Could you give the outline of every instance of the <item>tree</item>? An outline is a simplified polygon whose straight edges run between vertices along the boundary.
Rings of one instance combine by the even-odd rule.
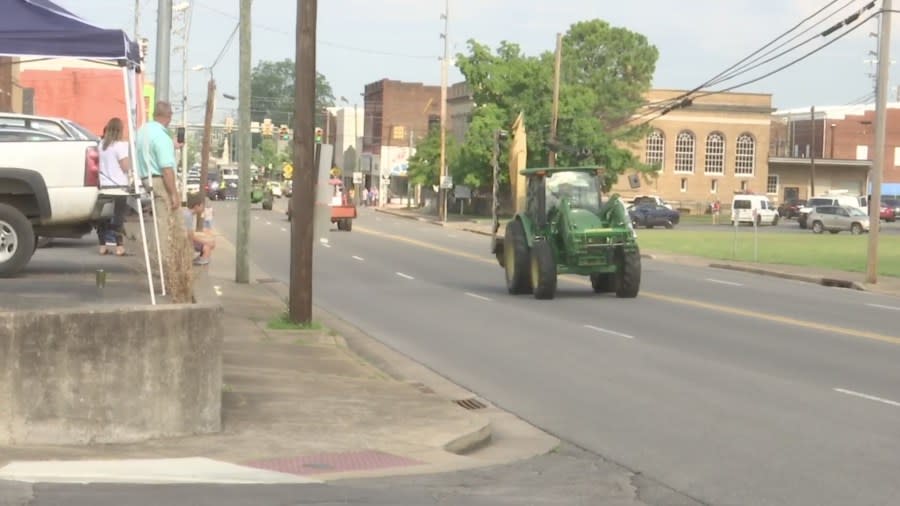
[[[643,96],[650,86],[659,51],[643,36],[623,28],[616,28],[599,19],[574,23],[564,36],[558,131],[558,161],[560,165],[599,165],[607,170],[603,185],[607,190],[627,168],[649,170],[627,150],[627,144],[641,138],[647,127],[628,126],[628,120],[644,102]],[[503,41],[494,54],[484,45],[470,39],[468,55],[458,55],[457,65],[473,89],[473,99],[479,106],[473,114],[473,118],[460,161],[470,180],[485,185],[490,184],[490,138],[495,126],[509,127],[519,112],[524,112],[528,137],[528,164],[533,167],[547,165],[549,151],[554,54],[548,51],[536,57],[524,55],[517,44]]]
[[[277,142],[269,138],[265,138],[253,152],[252,160],[255,165],[261,169],[264,173],[268,173],[270,164],[273,170],[279,170],[285,162],[290,160],[288,154],[278,149]]]
[[[433,129],[415,145],[415,154],[408,159],[408,176],[410,184],[419,185],[439,185],[440,169],[440,130]],[[457,155],[458,149],[454,138],[447,136],[446,141],[446,152],[448,167],[452,165]]]
[[[294,62],[290,58],[279,61],[272,61],[262,60],[253,68],[251,76],[251,117],[253,121],[262,121],[266,118],[270,118],[275,125],[288,124],[290,126],[294,108]],[[317,111],[334,105],[334,98],[332,88],[323,74],[317,73],[316,95]],[[321,126],[322,119],[317,117],[317,126]]]

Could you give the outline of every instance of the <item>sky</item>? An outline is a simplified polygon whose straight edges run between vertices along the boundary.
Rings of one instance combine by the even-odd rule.
[[[564,33],[574,22],[600,18],[615,26],[644,34],[660,53],[652,86],[660,88],[689,89],[700,85],[772,41],[823,7],[829,6],[814,22],[829,15],[834,16],[787,45],[785,49],[804,41],[864,6],[869,0],[586,0],[449,0],[448,35],[451,56],[467,50],[467,41],[473,39],[495,48],[503,40],[519,43],[526,54],[535,55],[554,49],[556,33]],[[336,98],[344,97],[349,105],[362,104],[361,94],[366,84],[385,78],[440,85],[444,0],[319,0],[317,22],[317,68],[331,83]],[[877,17],[803,61],[738,91],[773,94],[773,106],[779,109],[846,104],[865,99],[873,90],[874,56],[878,26]],[[187,1],[192,5],[187,68],[211,65],[225,48],[214,73],[220,92],[238,95],[238,37],[226,44],[238,21],[238,0],[174,0],[175,5]],[[252,62],[295,58],[296,4],[293,0],[254,0],[252,10]],[[97,26],[134,31],[135,0],[54,0]],[[154,73],[157,0],[140,0],[140,36],[150,38],[151,52],[146,65],[148,75]],[[188,106],[192,121],[201,119],[208,73],[188,70]],[[765,66],[722,85],[738,84],[787,63],[836,38],[840,31],[829,37],[821,37]],[[172,55],[170,89],[173,104],[180,95],[183,71],[180,54]],[[892,62],[889,100],[895,100],[900,92],[900,68],[893,62],[900,59],[895,35],[891,45]],[[238,103],[218,98],[217,111],[224,115]],[[450,84],[464,79],[457,69],[451,67]]]

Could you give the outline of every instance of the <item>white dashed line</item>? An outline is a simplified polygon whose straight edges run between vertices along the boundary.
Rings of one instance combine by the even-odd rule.
[[[716,279],[712,278],[706,278],[705,281],[718,284],[733,286],[744,286],[743,284],[739,283],[721,280]]]
[[[222,291],[220,286],[216,285],[213,287],[217,296],[221,297],[222,295]]]
[[[836,392],[865,399],[886,404],[897,407],[900,407],[900,402],[898,402],[862,393],[844,389],[840,388],[833,388]]]
[[[364,261],[364,258],[357,256],[353,255],[352,258],[358,261]]]
[[[414,280],[415,278],[406,274],[400,272],[396,272],[396,275],[409,280]]]
[[[900,311],[900,307],[891,306],[876,304],[870,304],[872,303],[866,305],[874,308],[890,310],[896,311]]]
[[[606,329],[605,329],[590,325],[584,325],[585,328],[596,331],[597,332],[604,333],[621,337],[628,339],[634,339],[634,336]]]
[[[327,243],[323,243],[325,242],[321,243],[322,246],[326,248],[331,248],[331,245]]]
[[[468,292],[465,292],[465,295],[479,300],[486,301],[492,301],[492,299],[483,296]]]
[[[266,220],[266,225],[271,225],[272,223],[273,222],[267,221]]]
[[[283,232],[287,232],[287,229],[284,227],[282,227],[281,230]]]

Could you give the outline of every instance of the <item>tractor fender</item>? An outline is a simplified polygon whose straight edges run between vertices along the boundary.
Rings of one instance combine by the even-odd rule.
[[[518,214],[513,218],[522,222],[523,228],[525,232],[526,240],[528,247],[532,249],[534,242],[534,225],[533,221],[527,216],[523,214]]]

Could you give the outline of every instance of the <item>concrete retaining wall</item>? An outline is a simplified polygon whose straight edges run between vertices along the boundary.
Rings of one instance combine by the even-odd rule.
[[[153,438],[217,432],[221,429],[222,362],[223,332],[220,307],[209,305],[163,305],[159,306],[118,307],[112,309],[0,313],[0,444],[75,444],[132,442]]]

